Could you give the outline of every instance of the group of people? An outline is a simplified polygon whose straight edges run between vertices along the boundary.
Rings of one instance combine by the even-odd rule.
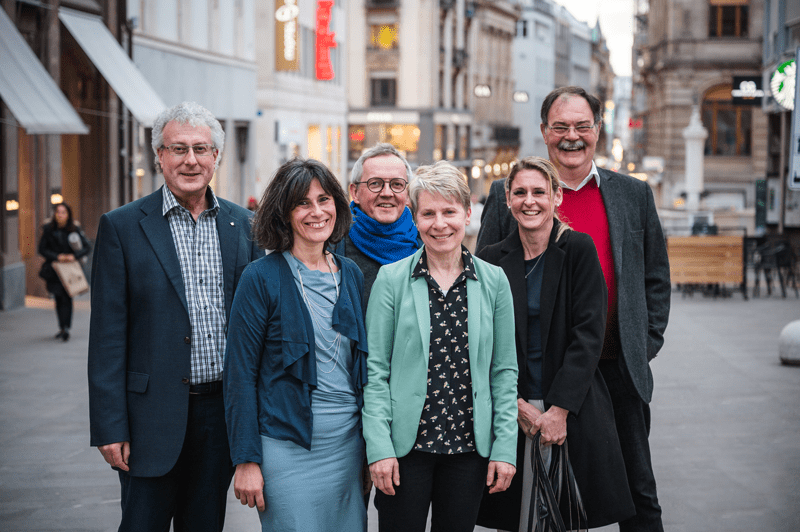
[[[539,433],[544,451],[569,439],[572,463],[591,528],[620,521],[620,530],[663,530],[647,440],[652,379],[648,365],[662,344],[669,310],[669,276],[663,239],[649,186],[630,177],[596,169],[592,160],[600,126],[599,101],[575,86],[555,90],[542,105],[542,129],[551,160],[531,156],[518,161],[507,178],[491,186],[474,256],[463,244],[471,213],[470,191],[464,176],[445,160],[413,171],[402,155],[386,143],[366,151],[352,168],[348,197],[331,172],[319,161],[295,159],[278,168],[253,214],[216,196],[208,186],[223,148],[224,134],[211,112],[188,102],[165,111],[154,123],[152,142],[166,185],[152,194],[102,216],[94,253],[89,358],[91,442],[120,476],[123,530],[222,530],[229,484],[242,504],[257,508],[263,530],[366,531],[366,503],[374,483],[380,531],[424,531],[430,507],[433,531],[472,531],[477,524],[509,531],[526,530],[532,475],[529,458],[532,437]]]

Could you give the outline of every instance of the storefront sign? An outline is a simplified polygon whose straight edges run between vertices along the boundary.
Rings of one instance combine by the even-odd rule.
[[[734,105],[761,105],[764,92],[762,89],[762,79],[760,76],[756,77],[750,76],[733,76],[733,87],[731,94]]]
[[[275,36],[276,62],[276,71],[299,71],[299,52],[298,47],[299,27],[298,22],[299,8],[297,4],[299,0],[276,0],[276,8],[275,12],[276,26]]]
[[[330,31],[331,11],[334,1],[332,0],[318,0],[317,4],[316,19],[316,78],[319,80],[331,80],[335,77],[330,57],[330,48],[336,47],[335,34]]]
[[[790,110],[794,109],[796,66],[795,60],[789,60],[778,66],[772,75],[770,86],[773,97],[779,105],[786,109]]]
[[[788,182],[788,186],[791,190],[800,191],[800,110],[796,102],[800,102],[800,69],[795,69],[794,98],[795,105],[792,114],[792,124],[790,144],[790,156]],[[796,53],[796,60],[795,65],[800,64],[800,47],[798,47]]]

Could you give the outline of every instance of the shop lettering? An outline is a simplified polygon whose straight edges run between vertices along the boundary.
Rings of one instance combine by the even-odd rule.
[[[336,47],[335,34],[330,31],[329,27],[331,19],[331,11],[334,1],[332,0],[319,0],[317,4],[316,17],[316,78],[320,80],[330,80],[334,78],[334,73],[330,56],[330,48]]]

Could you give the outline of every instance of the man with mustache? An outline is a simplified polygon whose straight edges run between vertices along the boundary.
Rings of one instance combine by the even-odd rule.
[[[410,165],[395,147],[387,143],[379,143],[362,154],[355,164],[351,172],[350,194],[353,223],[349,232],[337,247],[336,252],[353,260],[360,268],[364,276],[364,309],[369,299],[371,288],[380,267],[411,255],[422,245],[408,207],[408,185],[413,174]]]
[[[669,265],[664,237],[649,185],[632,177],[595,167],[593,159],[602,121],[600,101],[580,87],[570,86],[556,89],[545,98],[541,111],[541,129],[550,159],[558,170],[563,190],[563,198],[558,215],[575,230],[588,233],[595,243],[608,290],[608,317],[603,348],[598,365],[611,395],[616,423],[631,492],[637,512],[635,516],[619,524],[620,531],[664,531],[649,448],[650,414],[649,403],[652,397],[653,379],[649,364],[663,345],[663,334],[667,325],[670,303]],[[485,206],[476,250],[500,241],[510,234],[516,223],[506,206],[503,179],[493,183]]]

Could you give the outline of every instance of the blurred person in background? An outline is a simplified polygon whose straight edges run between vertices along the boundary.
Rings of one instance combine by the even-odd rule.
[[[54,298],[59,327],[59,331],[54,337],[65,342],[69,340],[73,309],[73,300],[64,287],[52,266],[53,262],[70,262],[79,261],[88,255],[91,248],[88,240],[78,224],[73,218],[71,207],[65,203],[54,204],[53,218],[42,227],[42,235],[38,245],[38,251],[45,259],[39,274],[46,282],[47,290]]]
[[[226,415],[232,460],[236,468],[233,491],[243,504],[258,508],[263,530],[287,532],[366,531],[366,514],[361,481],[365,454],[360,422],[363,387],[366,381],[367,344],[362,305],[363,275],[352,261],[325,251],[344,237],[351,222],[347,199],[337,180],[320,161],[295,159],[281,166],[265,191],[254,221],[253,235],[261,247],[274,251],[250,265],[244,273],[232,307],[224,372]]]
[[[485,486],[493,493],[505,490],[515,473],[517,435],[517,368],[513,336],[514,326],[512,299],[507,279],[501,269],[474,258],[462,244],[470,213],[470,192],[462,173],[445,161],[419,168],[409,190],[415,220],[424,246],[411,256],[380,269],[366,310],[369,348],[368,381],[365,391],[363,421],[370,475],[378,490],[375,497],[381,532],[424,532],[429,509],[432,505],[432,532],[472,532]]]

